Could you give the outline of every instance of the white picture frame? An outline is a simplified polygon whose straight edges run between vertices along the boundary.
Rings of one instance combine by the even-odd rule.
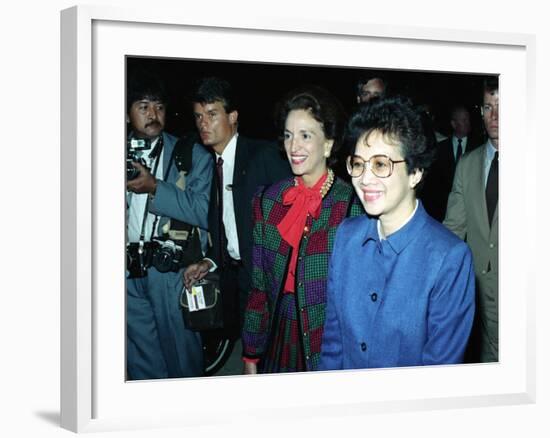
[[[534,97],[534,45],[533,35],[459,31],[340,22],[299,20],[291,17],[224,17],[211,13],[207,18],[192,10],[140,10],[105,7],[80,6],[61,11],[62,154],[61,177],[61,318],[61,426],[75,432],[161,427],[267,419],[273,416],[308,417],[527,403],[535,401],[535,348],[534,269],[520,254],[535,247],[536,214],[524,218],[518,213],[535,204],[535,172],[526,159],[536,155],[532,128]],[[280,62],[437,71],[500,74],[501,122],[500,144],[501,192],[506,194],[499,206],[501,247],[500,260],[500,363],[269,376],[242,376],[138,382],[124,382],[124,215],[112,213],[124,209],[124,64],[126,55]],[[523,144],[523,155],[507,159],[507,144]],[[260,405],[253,394],[268,394]],[[523,178],[507,178],[519,169]]]

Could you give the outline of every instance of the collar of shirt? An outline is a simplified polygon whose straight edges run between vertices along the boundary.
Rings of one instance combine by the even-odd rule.
[[[158,143],[159,139],[159,137],[156,137],[151,143],[151,144],[150,148],[143,151],[143,156],[147,161],[151,161],[151,160],[150,156],[153,151]]]
[[[454,155],[456,157],[457,150],[458,146],[458,142],[459,138],[457,136],[453,135],[452,138],[452,143]],[[462,137],[461,140],[462,140],[461,144],[463,153],[465,152],[468,140],[468,138],[466,137]]]
[[[238,133],[236,133],[231,139],[224,149],[221,155],[216,152],[216,161],[218,157],[223,157],[223,168],[224,190],[228,185],[232,185],[233,181],[233,173],[235,162],[236,152],[236,148]]]
[[[404,227],[412,218],[416,212],[418,208],[418,204],[419,202],[417,198],[416,200],[415,207],[412,213],[407,218],[399,228],[392,233],[392,235],[394,234]],[[380,220],[377,220],[377,229],[378,235],[380,240],[386,240],[387,238],[384,233],[382,229],[381,230]]]
[[[486,163],[489,163],[489,167],[492,161],[494,156],[497,151],[497,150],[493,145],[490,140],[488,140],[485,147],[486,147]]]
[[[369,241],[381,242],[382,240],[386,241],[391,249],[398,254],[403,251],[406,246],[416,237],[417,233],[421,232],[421,229],[426,219],[427,214],[424,209],[422,203],[417,199],[415,209],[399,229],[386,238],[380,237],[381,235],[379,228],[378,220],[372,220],[373,225],[368,227],[364,241],[364,245]],[[377,226],[373,226],[375,222]]]
[[[158,136],[151,144],[151,148],[144,153],[144,157],[151,172],[153,171],[155,160],[159,160],[159,164],[157,168],[156,174],[154,175],[156,179],[163,180],[163,167],[164,147],[163,147],[159,156],[155,159],[151,159],[150,155],[156,146],[159,140]]]

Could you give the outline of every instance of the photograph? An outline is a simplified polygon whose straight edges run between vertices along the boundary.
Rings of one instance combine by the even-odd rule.
[[[498,362],[498,151],[499,77],[479,73],[359,68],[355,67],[128,56],[126,60],[126,376],[128,380],[281,373]]]

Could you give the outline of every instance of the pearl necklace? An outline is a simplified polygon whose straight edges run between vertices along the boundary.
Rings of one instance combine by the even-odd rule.
[[[333,183],[334,179],[334,175],[333,171],[329,167],[327,178],[323,184],[320,190],[321,198],[324,198],[330,189]]]
[[[324,198],[330,189],[334,181],[334,173],[332,169],[328,168],[328,173],[327,177],[325,181],[320,189],[320,192],[321,198]],[[298,180],[296,177],[294,180],[294,185],[298,187]]]

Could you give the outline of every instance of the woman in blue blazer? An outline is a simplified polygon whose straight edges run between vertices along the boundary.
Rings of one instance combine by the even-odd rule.
[[[465,243],[428,215],[416,195],[426,171],[433,159],[433,140],[421,115],[407,99],[396,97],[377,100],[359,109],[349,122],[347,136],[352,152],[347,162],[348,174],[367,214],[345,220],[338,229],[329,266],[327,308],[319,370],[408,366],[461,363],[473,321],[475,280],[470,249]]]

